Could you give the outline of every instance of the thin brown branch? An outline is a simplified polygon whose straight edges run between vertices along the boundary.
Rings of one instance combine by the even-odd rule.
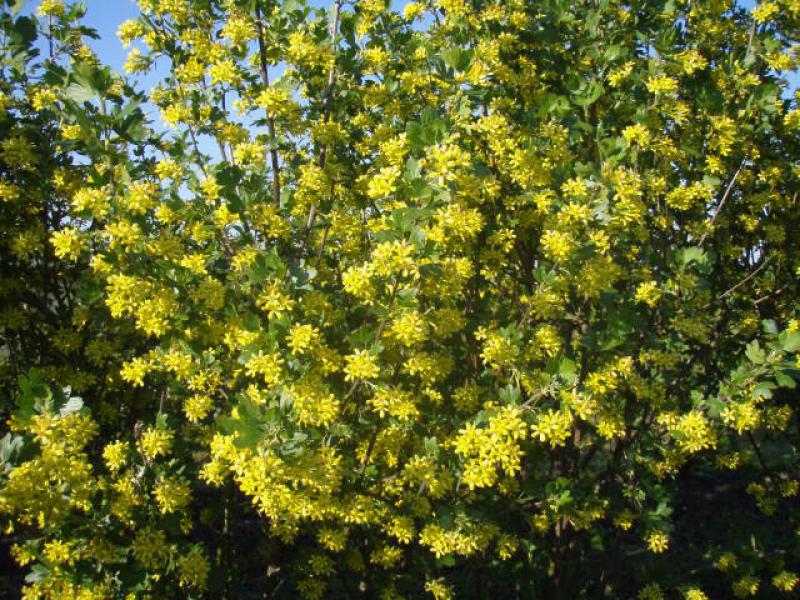
[[[766,267],[772,257],[767,257],[757,268],[746,277],[742,280],[724,292],[719,296],[720,299],[728,295],[737,289],[745,284]]]
[[[713,229],[714,224],[730,194],[737,179],[744,165],[744,159],[730,181],[719,203],[706,227],[706,230],[701,237],[698,243],[698,246],[702,246],[707,237]]]
[[[274,119],[269,110],[265,109],[269,139],[269,150],[271,159],[272,173],[272,190],[273,200],[276,206],[279,206],[281,194],[280,172],[280,168],[276,134]],[[259,58],[259,67],[261,79],[265,90],[269,88],[270,84],[267,62],[266,45],[260,5],[256,3],[255,11],[258,34]]]
[[[761,297],[755,300],[753,304],[758,305],[767,300],[774,297],[778,296],[784,292],[789,287],[789,283],[780,288]]]
[[[329,122],[331,114],[334,90],[336,78],[336,46],[337,42],[342,0],[334,0],[333,9],[333,14],[330,32],[331,30],[333,58],[329,73],[328,82],[324,96],[323,122]],[[317,206],[315,202],[310,208],[306,221],[299,251],[298,257],[302,256],[305,252],[310,232],[313,227],[317,214]],[[319,164],[320,168],[324,168],[326,163],[327,151],[327,146],[324,144],[320,151]]]

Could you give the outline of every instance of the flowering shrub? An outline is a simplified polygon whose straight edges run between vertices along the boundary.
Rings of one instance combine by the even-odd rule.
[[[642,598],[786,597],[800,588],[798,429],[800,222],[800,98],[786,78],[800,61],[800,7],[796,0],[765,1],[751,12],[730,0],[546,2],[441,0],[408,3],[398,12],[381,0],[335,1],[326,9],[298,0],[139,0],[140,17],[119,27],[121,43],[131,47],[124,75],[103,67],[87,45],[82,5],[43,0],[31,16],[19,16],[24,3],[9,0],[3,10],[0,85],[0,295],[0,381],[7,434],[0,444],[0,509],[6,549],[27,576],[4,578],[6,593],[30,599],[259,598]],[[137,76],[149,73],[162,79],[145,95]]]

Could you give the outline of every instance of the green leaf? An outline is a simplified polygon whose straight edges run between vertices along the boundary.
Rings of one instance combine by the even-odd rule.
[[[20,16],[14,21],[13,28],[10,35],[10,46],[17,51],[29,49],[37,37],[36,24],[32,18],[25,16]]]
[[[773,394],[772,391],[777,386],[772,382],[768,381],[758,382],[754,388],[753,395],[754,399],[762,398],[767,399],[772,398]]]
[[[589,106],[598,100],[604,94],[604,88],[599,82],[592,82],[586,89],[581,91],[573,101],[580,106],[584,107],[584,108]]]
[[[12,435],[11,433],[7,433],[0,441],[0,467],[13,461],[20,453],[24,445],[24,438],[20,435]]]
[[[407,123],[406,130],[413,149],[420,150],[430,145],[440,143],[445,137],[448,129],[445,121],[439,117],[438,112],[428,106],[421,111],[419,121],[412,121]]]
[[[437,566],[444,567],[451,567],[455,566],[456,562],[454,556],[446,556],[436,560]]]
[[[67,97],[80,105],[94,99],[98,96],[97,92],[89,86],[85,84],[75,82],[67,86],[65,93]]]
[[[605,60],[611,62],[627,53],[627,50],[623,46],[618,44],[614,44],[606,47],[603,52],[603,56]]]
[[[726,406],[724,402],[720,399],[715,397],[713,398],[709,398],[704,401],[705,404],[708,408],[708,415],[713,418],[718,418]]]
[[[466,50],[458,47],[455,47],[442,51],[440,55],[445,64],[459,72],[463,72],[467,70],[471,62],[473,52],[470,50]]]
[[[511,384],[508,384],[499,390],[499,399],[502,404],[511,405],[518,405],[521,398],[521,392],[519,388]]]
[[[694,262],[704,266],[708,260],[708,254],[700,247],[686,247],[679,249],[676,253],[676,262],[680,267],[684,268]]]
[[[570,109],[569,99],[567,97],[551,93],[546,93],[542,99],[538,110],[537,111],[537,117],[544,118],[548,116],[562,117],[569,113]]]
[[[776,383],[781,387],[785,388],[794,389],[796,386],[796,381],[790,376],[782,372],[777,372],[775,376]]]
[[[413,157],[409,157],[406,162],[404,176],[407,181],[411,182],[415,180],[420,177],[421,173],[421,168],[418,160]]]
[[[16,415],[21,419],[25,420],[31,417],[37,412],[42,412],[47,409],[52,401],[53,395],[50,387],[45,382],[41,372],[37,369],[31,369],[27,375],[21,375],[18,380],[18,385],[21,392],[16,401],[18,409]]]
[[[568,384],[573,384],[577,376],[577,369],[574,361],[566,357],[561,359],[559,366],[559,374],[564,381]]]
[[[761,322],[764,333],[771,335],[778,335],[778,327],[776,322],[772,319],[766,319]]]
[[[760,347],[759,343],[756,339],[746,347],[745,354],[749,360],[753,363],[757,365],[764,364],[766,357],[764,350]]]
[[[791,333],[787,332],[782,332],[779,337],[779,342],[784,351],[792,353],[800,351],[800,332],[795,332]]]
[[[440,448],[436,437],[431,436],[424,439],[424,444],[425,454],[434,458],[436,458],[439,456]]]

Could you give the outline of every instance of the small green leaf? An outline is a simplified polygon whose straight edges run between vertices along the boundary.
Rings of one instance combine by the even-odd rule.
[[[764,364],[766,357],[764,350],[760,346],[758,340],[752,342],[746,347],[745,354],[749,360],[753,363],[757,365]]]
[[[768,381],[757,383],[754,389],[753,394],[754,399],[762,398],[767,399],[772,398],[773,395],[772,390],[777,386],[773,383]]]
[[[521,392],[519,388],[510,384],[509,384],[499,390],[499,398],[502,404],[514,405],[519,404],[521,397]]]
[[[559,374],[564,381],[568,384],[573,384],[577,376],[577,371],[575,361],[565,357],[560,361],[559,368]]]
[[[796,383],[794,379],[790,376],[782,372],[779,372],[775,374],[776,383],[781,387],[792,389],[796,388]]]
[[[65,93],[68,98],[81,105],[85,102],[93,100],[97,97],[97,93],[87,85],[79,83],[72,83],[66,87]]]
[[[792,332],[794,333],[783,332],[779,337],[779,342],[784,351],[792,353],[800,351],[800,332]]]

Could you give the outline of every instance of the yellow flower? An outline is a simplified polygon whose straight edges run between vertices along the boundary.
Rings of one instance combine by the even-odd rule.
[[[762,24],[771,20],[776,16],[780,14],[781,10],[778,2],[768,1],[759,4],[752,9],[752,17],[757,24]]]
[[[65,565],[69,566],[73,565],[77,557],[75,556],[74,542],[63,542],[60,540],[54,540],[46,543],[43,549],[43,555],[46,561],[53,565]]]
[[[150,369],[150,365],[148,361],[142,357],[137,357],[124,363],[121,369],[120,374],[123,380],[133,384],[135,388],[144,386],[144,378]]]
[[[304,354],[315,346],[319,339],[319,330],[311,324],[294,324],[287,337],[288,344],[293,354],[298,355]]]
[[[133,554],[137,561],[146,568],[151,569],[157,569],[163,566],[170,554],[170,548],[167,543],[166,537],[163,531],[155,529],[151,527],[147,527],[138,532],[131,546]]]
[[[672,94],[678,91],[678,83],[675,79],[665,75],[651,75],[646,82],[646,86],[649,92],[655,94]]]
[[[374,355],[366,349],[356,351],[352,354],[345,357],[346,365],[344,369],[346,381],[367,380],[376,378],[380,372],[380,368]]]
[[[224,58],[214,63],[209,67],[208,72],[212,83],[217,84],[225,84],[236,85],[241,82],[241,76],[234,61],[229,58]]]
[[[210,565],[206,555],[199,546],[194,546],[191,550],[177,559],[176,564],[179,580],[180,587],[194,587],[200,589],[206,588],[208,574],[210,570]]]
[[[426,339],[428,327],[427,323],[417,311],[413,310],[409,310],[393,320],[390,330],[393,337],[404,346],[411,346],[419,343]]]
[[[16,200],[21,196],[21,191],[19,187],[14,184],[9,183],[5,181],[0,180],[0,200],[7,202],[11,202]]]
[[[121,198],[120,204],[132,214],[141,215],[145,214],[150,209],[155,208],[158,204],[158,199],[157,195],[159,190],[158,186],[152,182],[142,182],[138,181],[131,184],[127,194]]]
[[[658,286],[657,282],[653,281],[647,281],[640,284],[635,291],[635,300],[639,303],[644,303],[653,309],[657,305],[662,293]]]
[[[242,14],[233,14],[228,19],[221,31],[221,35],[225,38],[229,39],[233,46],[240,46],[255,38],[257,34],[256,28],[253,22]]]
[[[266,150],[263,144],[244,142],[236,145],[234,152],[234,157],[237,163],[238,164],[247,166],[263,163],[266,154]]]
[[[705,68],[708,64],[708,62],[702,54],[696,49],[690,49],[678,54],[677,58],[681,61],[682,68],[687,75],[691,75],[696,71]]]
[[[161,456],[165,456],[170,452],[174,435],[173,431],[167,429],[163,429],[150,427],[143,432],[140,440],[141,452],[146,458],[151,460]]]
[[[259,352],[251,356],[248,360],[245,365],[247,375],[251,377],[261,375],[266,385],[270,388],[280,382],[282,370],[283,358],[277,353],[266,354]]]
[[[782,571],[773,577],[772,584],[781,591],[786,592],[792,592],[800,583],[800,579],[795,573],[788,571]]]
[[[660,586],[655,583],[651,583],[646,586],[639,592],[638,597],[639,600],[664,600],[663,592]]]
[[[134,40],[144,35],[145,31],[143,26],[139,21],[130,19],[123,22],[119,27],[117,31],[117,35],[124,47],[128,48]]]
[[[45,88],[37,90],[33,95],[31,102],[32,105],[35,110],[44,110],[52,107],[58,99],[56,92],[52,89]]]
[[[78,259],[81,253],[86,247],[85,241],[77,229],[69,227],[66,227],[60,231],[53,232],[50,241],[54,248],[54,252],[57,257],[74,261]]]
[[[130,447],[128,443],[123,441],[116,441],[106,445],[103,451],[103,458],[109,470],[113,472],[119,471],[126,463]]]
[[[568,259],[576,245],[570,233],[553,230],[549,230],[544,232],[541,238],[541,243],[545,256],[550,259],[557,262],[562,262]]]
[[[452,600],[454,597],[452,588],[444,583],[444,579],[437,579],[435,580],[430,580],[425,583],[425,590],[431,594],[435,600]]]
[[[376,175],[370,178],[367,188],[367,193],[372,199],[376,200],[391,196],[396,190],[396,186],[401,174],[400,168],[396,166],[383,167]]]
[[[745,576],[735,582],[733,586],[734,595],[738,598],[745,598],[755,596],[758,592],[760,586],[760,582],[758,578],[751,576]]]
[[[155,167],[155,172],[159,179],[163,180],[166,179],[180,180],[183,173],[183,168],[173,159],[168,158],[158,162]]]
[[[622,135],[628,144],[636,144],[645,150],[650,146],[652,138],[651,134],[645,125],[638,123],[627,127],[622,131]]]
[[[206,417],[213,407],[213,400],[208,394],[194,394],[186,399],[184,403],[184,412],[186,415],[188,420],[192,422],[198,422]]]
[[[420,16],[425,10],[425,5],[419,2],[408,2],[404,7],[403,13],[403,17],[407,20],[413,20]]]
[[[293,408],[298,424],[327,427],[339,417],[341,404],[339,400],[332,394],[327,392],[318,382],[300,382],[291,387],[293,399]]]
[[[107,215],[110,209],[108,193],[104,189],[92,188],[82,188],[75,193],[72,202],[73,207],[80,212],[86,211],[96,218],[101,219]]]
[[[66,7],[65,3],[61,0],[42,0],[36,11],[39,16],[51,16],[60,17],[64,15]]]
[[[669,543],[669,536],[664,532],[657,530],[651,530],[645,538],[651,552],[656,553],[662,553],[667,550]]]
[[[182,510],[188,505],[191,500],[191,491],[188,482],[182,478],[163,478],[155,486],[154,495],[162,514],[170,514]]]

